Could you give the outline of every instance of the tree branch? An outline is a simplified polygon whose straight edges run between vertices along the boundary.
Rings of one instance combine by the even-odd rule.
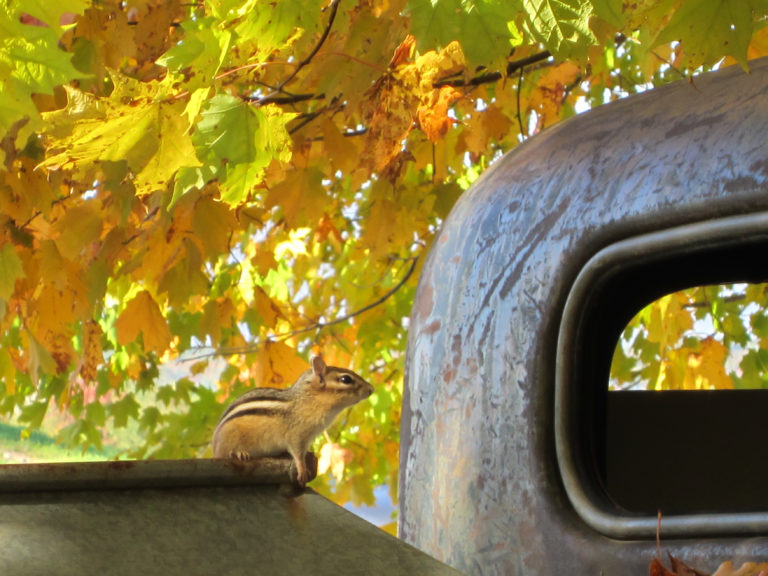
[[[546,60],[551,57],[551,52],[544,51],[525,58],[508,63],[505,73],[499,72],[487,72],[474,77],[466,81],[460,78],[453,79],[449,78],[445,78],[434,83],[433,86],[437,88],[444,86],[476,86],[495,82],[502,79],[505,75],[510,76],[526,67]]]
[[[269,336],[265,339],[256,341],[244,346],[232,348],[223,348],[207,353],[203,353],[182,359],[184,361],[195,361],[206,358],[221,356],[229,356],[254,352],[258,347],[267,342],[282,341],[305,333],[319,330],[346,322],[382,304],[392,296],[410,279],[417,265],[418,257],[408,259],[412,262],[406,273],[394,286],[378,299],[353,312],[326,322],[317,321],[307,326],[286,332]]]
[[[330,6],[330,13],[328,21],[318,42],[312,51],[301,61],[298,64],[292,73],[281,82],[275,89],[275,93],[282,93],[286,85],[293,81],[298,74],[305,66],[309,64],[314,57],[319,51],[329,35],[337,13],[339,4],[341,0],[333,0]],[[259,102],[269,102],[276,95],[268,95]]]

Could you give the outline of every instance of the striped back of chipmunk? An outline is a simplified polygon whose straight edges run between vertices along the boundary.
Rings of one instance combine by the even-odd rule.
[[[289,409],[289,404],[291,400],[291,396],[287,389],[263,388],[256,388],[241,396],[228,406],[219,421],[217,427],[219,427],[225,422],[238,417],[252,415],[262,415],[266,416],[282,414],[286,413]]]

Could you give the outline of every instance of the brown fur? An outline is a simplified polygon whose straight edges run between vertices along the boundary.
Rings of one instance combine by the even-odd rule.
[[[315,437],[328,427],[340,411],[368,397],[373,391],[373,387],[357,374],[342,368],[327,366],[319,356],[312,359],[312,368],[303,374],[291,387],[286,389],[260,388],[253,389],[234,401],[225,411],[214,432],[213,439],[213,453],[216,458],[235,458],[241,460],[280,455],[286,452],[292,456],[297,469],[299,483],[303,485],[308,481],[309,475],[304,458]]]

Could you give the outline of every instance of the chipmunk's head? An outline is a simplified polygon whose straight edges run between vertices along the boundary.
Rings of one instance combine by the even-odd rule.
[[[374,387],[356,373],[347,369],[331,366],[327,366],[320,356],[314,356],[311,361],[312,368],[305,373],[300,380],[304,388],[316,393],[328,393],[338,398],[339,401],[345,405],[351,405],[370,396],[374,391]]]

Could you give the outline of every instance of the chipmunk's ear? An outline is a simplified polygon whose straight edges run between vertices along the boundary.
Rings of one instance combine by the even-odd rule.
[[[325,376],[327,369],[327,367],[321,356],[314,356],[311,360],[313,375],[317,378],[318,382],[321,386],[325,386]]]

